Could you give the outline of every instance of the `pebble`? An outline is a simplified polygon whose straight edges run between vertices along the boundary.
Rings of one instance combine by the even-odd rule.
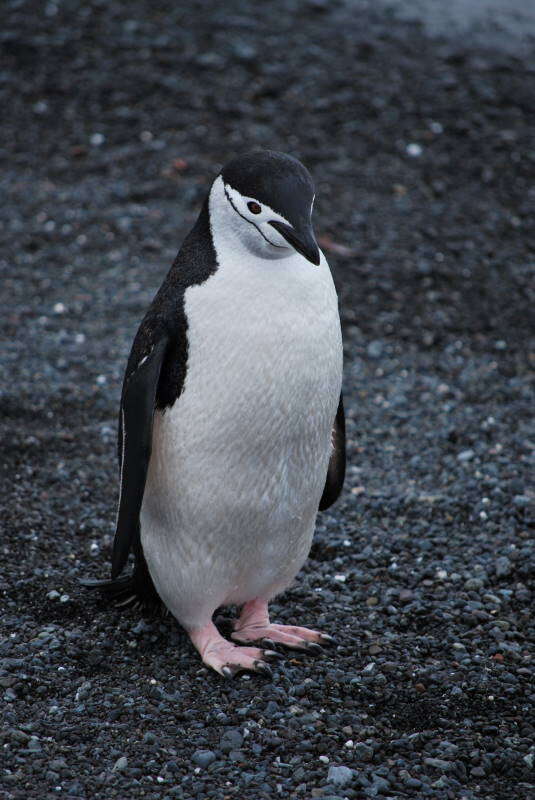
[[[357,742],[354,746],[354,750],[355,758],[360,761],[366,762],[370,762],[373,758],[374,751],[372,746],[361,742]]]
[[[467,462],[473,459],[475,455],[475,451],[471,449],[466,449],[468,450],[461,451],[457,456],[457,460],[462,463]]]
[[[353,770],[345,766],[337,766],[333,765],[329,767],[327,778],[328,782],[340,786],[346,786],[352,782],[353,778]]]
[[[28,751],[29,750],[33,752],[39,752],[43,749],[42,748],[41,744],[38,738],[34,736],[31,736],[27,744]]]
[[[452,770],[453,766],[452,762],[438,758],[428,757],[423,759],[425,765],[429,766],[433,768],[444,772],[448,772]]]
[[[384,794],[388,792],[390,788],[390,784],[388,780],[381,776],[373,773],[373,777],[371,789],[369,793],[371,796],[375,796],[378,794]]]
[[[421,145],[417,143],[409,143],[406,147],[406,153],[412,157],[418,157],[422,155],[423,149]]]
[[[216,760],[216,755],[213,751],[207,750],[198,750],[193,753],[192,760],[195,765],[203,769],[207,768],[208,766]]]
[[[438,743],[438,748],[443,754],[454,757],[458,754],[459,750],[459,746],[453,743],[448,740],[443,740]]]
[[[378,340],[374,340],[368,343],[367,350],[367,354],[370,358],[377,359],[381,357],[383,353],[383,345],[382,341]]]
[[[27,733],[18,729],[9,729],[9,735],[12,740],[23,744],[27,743],[30,737]]]
[[[497,558],[495,562],[495,573],[498,578],[507,576],[511,573],[512,569],[512,564],[510,560],[507,556],[502,556]]]
[[[120,756],[116,761],[111,771],[118,772],[122,772],[127,768],[128,764],[128,760],[126,756]]]
[[[82,701],[88,697],[90,693],[92,687],[92,683],[89,681],[85,681],[77,690],[75,694],[75,702],[78,703]]]

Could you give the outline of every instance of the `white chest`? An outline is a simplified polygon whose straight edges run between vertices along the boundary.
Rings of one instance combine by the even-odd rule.
[[[306,403],[308,394],[320,391],[335,391],[341,370],[341,338],[336,295],[327,264],[315,267],[297,255],[280,265],[262,260],[259,264],[222,264],[217,273],[204,284],[192,287],[186,291],[186,313],[188,321],[188,367],[186,390],[191,386],[206,397],[207,392],[216,393],[215,400],[221,404],[232,398],[232,412],[237,404],[245,406],[254,399],[257,414],[259,400],[262,405]]]

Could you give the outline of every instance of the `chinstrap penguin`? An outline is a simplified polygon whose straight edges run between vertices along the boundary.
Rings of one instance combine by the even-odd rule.
[[[270,674],[267,661],[279,657],[273,644],[318,653],[331,636],[311,629],[270,623],[267,602],[290,585],[309,554],[318,509],[328,508],[340,494],[345,474],[345,437],[342,395],[342,343],[337,297],[329,267],[316,242],[311,221],[314,189],[310,174],[296,158],[269,150],[245,154],[226,165],[213,183],[198,218],[138,329],[127,365],[121,398],[119,428],[120,493],[110,581],[84,581],[85,585],[104,591],[119,605],[161,600],[189,635],[203,662],[227,678],[244,669]],[[228,642],[213,624],[213,614],[220,606],[242,606]],[[131,550],[136,560],[132,576],[121,576]]]

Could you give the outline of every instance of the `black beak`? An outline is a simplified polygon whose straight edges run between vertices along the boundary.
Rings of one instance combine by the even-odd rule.
[[[320,265],[320,254],[318,246],[313,233],[312,227],[309,222],[302,230],[297,230],[290,226],[279,221],[273,220],[269,224],[274,227],[293,248],[311,262],[316,265]]]

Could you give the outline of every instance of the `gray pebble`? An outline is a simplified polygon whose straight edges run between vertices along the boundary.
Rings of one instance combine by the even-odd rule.
[[[429,758],[424,758],[424,764],[438,770],[445,772],[451,771],[453,768],[452,762],[437,758],[427,757]]]
[[[32,736],[29,741],[27,745],[28,750],[32,751],[33,752],[39,752],[42,750],[41,745],[37,737]]]
[[[466,449],[468,450],[461,451],[457,456],[457,460],[462,463],[467,462],[473,459],[475,455],[475,454],[474,450],[470,449]]]
[[[329,769],[327,778],[328,782],[340,786],[345,786],[352,782],[353,776],[353,770],[345,766],[338,766],[332,765]]]
[[[86,681],[79,687],[75,694],[75,702],[78,703],[82,701],[88,697],[90,690],[92,686],[91,682]]]
[[[226,731],[222,736],[220,740],[219,747],[223,753],[228,753],[234,750],[239,750],[243,742],[243,736],[241,732],[237,727]]]
[[[128,764],[128,760],[126,756],[121,756],[115,763],[113,767],[112,771],[116,772],[120,772],[125,770],[127,768]]]
[[[192,760],[195,765],[200,767],[204,769],[216,760],[216,755],[213,751],[207,750],[196,750],[192,757]]]
[[[495,572],[497,577],[504,577],[510,574],[512,569],[512,564],[507,556],[502,556],[495,560]]]
[[[368,344],[367,349],[367,355],[371,358],[380,358],[383,352],[383,343],[379,340],[373,340]]]
[[[368,791],[371,796],[375,796],[378,794],[382,794],[387,793],[390,787],[388,780],[374,773],[373,778],[372,785]]]
[[[459,751],[459,746],[447,740],[443,740],[438,744],[438,748],[442,754],[449,756],[456,756]]]
[[[372,747],[364,743],[359,742],[354,745],[354,753],[357,760],[361,761],[368,762],[372,760],[374,751]]]
[[[515,506],[520,507],[526,507],[532,502],[532,498],[526,495],[520,494],[514,496],[512,501]]]
[[[26,744],[30,738],[28,734],[18,729],[12,729],[9,731],[9,735],[12,741],[18,742],[22,744]]]

